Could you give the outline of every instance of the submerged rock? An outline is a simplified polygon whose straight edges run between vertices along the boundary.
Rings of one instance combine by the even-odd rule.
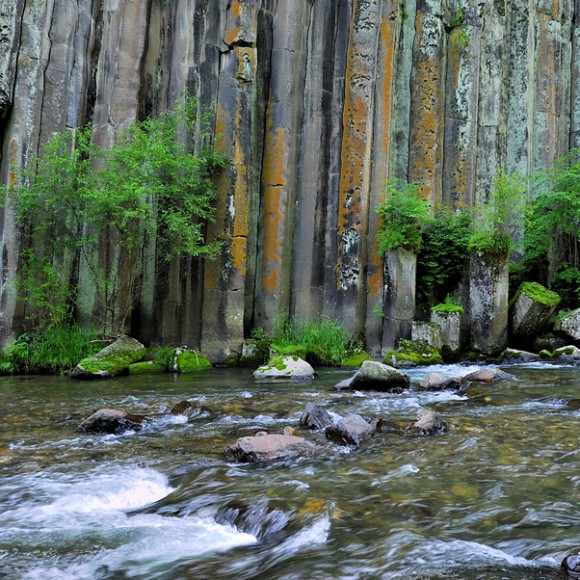
[[[307,449],[313,444],[302,437],[287,435],[260,433],[254,436],[248,436],[239,438],[236,443],[226,450],[226,456],[231,459],[241,462],[255,462],[265,460],[277,459],[298,451]]]
[[[189,422],[201,414],[202,410],[200,406],[196,404],[196,406],[188,401],[180,401],[170,410],[170,414],[175,416],[180,415],[186,416]]]
[[[419,415],[416,421],[408,425],[405,429],[405,433],[414,436],[428,436],[445,433],[447,430],[447,424],[439,419],[431,411],[425,411]]]
[[[422,389],[434,391],[449,389],[457,389],[460,385],[460,380],[454,377],[449,377],[440,373],[435,372],[431,372],[420,382],[420,386]]]
[[[561,569],[567,579],[580,580],[580,553],[572,553],[565,557],[561,564]]]
[[[145,346],[136,340],[123,334],[116,340],[93,356],[82,359],[72,372],[72,377],[82,379],[105,378],[112,377],[120,374],[127,373],[130,365],[142,359],[146,351]]]
[[[233,502],[220,509],[216,517],[216,522],[223,525],[230,525],[234,526],[241,532],[251,534],[259,540],[271,540],[273,536],[277,536],[286,529],[290,522],[290,516],[280,509],[274,508],[266,504],[248,505],[238,502]]]
[[[315,372],[312,366],[302,359],[296,356],[276,356],[271,358],[268,364],[258,368],[253,374],[254,378],[259,379],[281,379],[285,378],[303,380],[310,380],[314,378]]]
[[[410,380],[408,376],[400,371],[388,365],[374,361],[365,361],[353,377],[350,386],[352,389],[361,390],[374,390],[388,392],[400,392],[404,389],[410,387]]]
[[[461,385],[471,382],[492,383],[502,380],[513,378],[513,376],[497,368],[493,368],[489,369],[482,369],[469,374],[461,378]]]
[[[343,445],[359,445],[371,437],[375,433],[375,428],[361,416],[356,414],[351,413],[342,418],[334,425],[328,426],[325,431],[326,438],[336,443]]]
[[[120,434],[128,430],[137,431],[141,430],[146,420],[144,416],[131,414],[121,410],[113,409],[100,409],[81,422],[76,431],[80,433],[103,434]]]
[[[310,429],[318,430],[323,429],[333,424],[332,416],[322,407],[309,403],[308,403],[300,419],[300,423]]]

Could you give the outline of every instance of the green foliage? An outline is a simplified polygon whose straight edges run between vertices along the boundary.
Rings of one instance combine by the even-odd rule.
[[[420,193],[418,185],[414,183],[407,183],[401,180],[388,180],[386,187],[386,200],[378,206],[376,210],[380,217],[380,230],[378,235],[379,251],[382,255],[385,251],[403,248],[418,253],[422,245],[422,229],[429,215],[429,207],[427,202],[420,198]]]
[[[80,360],[97,352],[100,348],[99,344],[91,341],[89,337],[76,325],[54,326],[40,334],[24,333],[3,349],[0,367],[0,372],[20,374],[65,374],[73,369]]]
[[[471,234],[471,220],[467,212],[461,210],[453,211],[447,208],[439,208],[425,223],[423,229],[423,244],[417,260],[417,294],[419,301],[426,303],[440,302],[444,300],[446,295],[457,287],[461,280],[469,258],[467,250]]]
[[[556,306],[560,301],[560,296],[555,292],[549,290],[537,282],[523,282],[519,291],[538,303],[548,306]]]
[[[156,241],[158,255],[167,261],[179,256],[215,256],[220,246],[219,242],[205,243],[205,225],[214,219],[216,191],[211,178],[225,165],[225,158],[213,150],[209,115],[198,116],[196,101],[189,99],[157,117],[134,123],[121,135],[110,149],[102,149],[92,142],[90,127],[57,134],[45,145],[43,151],[20,176],[10,193],[15,202],[18,223],[25,235],[38,241],[24,258],[19,280],[20,287],[40,319],[66,318],[76,298],[69,290],[68,271],[56,265],[64,258],[76,264],[82,261],[91,273],[100,302],[109,313],[114,311],[118,293],[113,284],[117,265],[111,261],[102,264],[94,247],[95,242],[114,235],[119,253],[128,271],[128,286],[122,290],[129,294],[128,307],[136,293],[138,252],[145,236]],[[128,313],[124,312],[115,324],[121,326]]]
[[[309,359],[314,365],[331,366],[339,366],[349,346],[349,340],[343,327],[337,322],[328,318],[321,318],[318,322],[307,321],[299,325],[293,318],[287,318],[280,316],[276,319],[272,348],[280,354],[287,355],[294,355]]]
[[[450,295],[447,295],[443,303],[438,304],[432,307],[432,312],[445,313],[463,313],[464,311],[462,306],[454,303]]]
[[[418,365],[439,364],[443,363],[443,359],[439,351],[425,342],[419,341],[413,341],[405,339],[401,339],[399,343],[399,348],[395,350],[391,350],[387,352],[383,361],[386,364],[395,366]]]
[[[550,168],[538,176],[535,184],[536,194],[527,213],[524,240],[524,254],[518,273],[521,278],[537,280],[561,294],[563,306],[574,306],[580,299],[580,245],[579,241],[580,225],[580,150],[574,148],[565,156],[556,160]]]
[[[469,244],[470,249],[497,258],[507,258],[512,247],[512,239],[518,223],[522,219],[526,200],[525,196],[526,186],[524,179],[516,174],[508,175],[502,172],[498,172],[493,181],[492,189],[485,203],[477,207],[474,212],[473,225],[473,232]]]

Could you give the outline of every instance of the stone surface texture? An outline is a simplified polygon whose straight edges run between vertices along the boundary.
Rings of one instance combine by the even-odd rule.
[[[349,332],[365,334],[370,354],[376,357],[410,334],[410,302],[393,284],[393,267],[383,268],[375,243],[378,222],[375,206],[383,199],[385,179],[395,177],[419,181],[423,195],[432,202],[470,208],[485,200],[497,169],[533,173],[580,142],[580,40],[577,3],[570,0],[316,0],[124,0],[0,0],[0,182],[8,186],[54,132],[70,130],[91,122],[95,142],[107,146],[134,120],[165,110],[188,91],[204,108],[214,104],[217,145],[231,160],[218,179],[217,221],[208,228],[207,237],[226,239],[217,261],[178,259],[162,267],[151,240],[143,240],[141,255],[130,257],[120,255],[113,235],[94,247],[112,277],[115,301],[105,313],[88,272],[69,255],[49,256],[61,276],[79,291],[79,320],[88,325],[102,319],[112,328],[129,309],[123,330],[145,342],[185,344],[204,353],[213,363],[239,359],[244,339],[255,326],[270,331],[279,312],[304,320],[326,315],[343,323]],[[0,342],[4,345],[21,332],[32,307],[15,286],[24,250],[42,240],[29,240],[18,231],[10,193],[0,213]],[[494,344],[476,343],[483,351],[502,350],[502,334],[494,331]],[[123,289],[135,277],[140,282],[132,299]]]

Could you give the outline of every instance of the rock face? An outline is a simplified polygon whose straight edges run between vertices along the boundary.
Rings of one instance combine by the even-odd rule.
[[[580,341],[580,309],[576,309],[557,322],[555,329],[568,338],[573,340]]]
[[[208,237],[226,240],[216,261],[177,259],[165,265],[152,240],[144,239],[131,268],[117,250],[114,235],[100,241],[93,251],[109,266],[112,310],[105,313],[79,257],[59,250],[46,257],[62,279],[79,292],[78,311],[83,325],[106,318],[122,323],[119,313],[129,308],[124,330],[146,343],[187,344],[205,354],[213,363],[238,359],[244,338],[254,326],[270,330],[279,311],[305,321],[323,315],[341,321],[350,333],[364,334],[371,356],[382,354],[408,333],[411,304],[395,285],[394,266],[384,268],[374,241],[378,223],[375,207],[383,199],[385,179],[395,177],[419,181],[424,197],[436,204],[470,208],[482,202],[497,171],[532,173],[580,142],[580,37],[572,25],[578,21],[578,2],[478,1],[449,1],[339,0],[192,0],[185,2],[150,0],[100,1],[0,0],[0,183],[9,185],[51,134],[91,123],[95,142],[107,146],[135,119],[165,110],[188,91],[204,108],[215,103],[217,146],[231,161],[218,179],[217,221],[208,228]],[[35,307],[14,289],[24,247],[43,248],[43,240],[29,240],[18,232],[12,205],[8,202],[0,213],[0,343],[5,344],[20,332]],[[134,300],[126,305],[128,272],[137,280]],[[377,317],[375,306],[387,315]]]

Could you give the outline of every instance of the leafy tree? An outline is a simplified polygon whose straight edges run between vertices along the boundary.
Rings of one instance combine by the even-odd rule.
[[[524,255],[520,269],[522,278],[538,280],[549,286],[562,295],[562,305],[574,306],[580,298],[580,150],[574,148],[566,155],[556,160],[550,168],[538,176],[536,187],[537,192],[527,214],[524,238]]]
[[[73,278],[81,260],[89,267],[102,307],[111,311],[118,295],[111,290],[116,267],[113,263],[100,264],[94,243],[113,236],[127,269],[134,270],[145,235],[155,240],[158,254],[164,262],[180,256],[214,256],[219,249],[219,242],[205,243],[205,224],[214,219],[216,191],[211,179],[227,160],[213,149],[210,115],[205,114],[198,119],[196,100],[187,98],[185,102],[158,116],[134,123],[121,135],[110,149],[103,149],[92,143],[90,127],[56,134],[44,147],[42,154],[24,171],[9,194],[15,200],[18,222],[26,238],[35,241],[25,254],[19,284],[37,312],[37,322],[43,322],[55,307],[53,291],[55,283],[68,290],[59,297],[70,305],[61,304],[61,311],[72,314],[76,298],[64,263],[73,263]],[[134,276],[131,272],[132,283],[123,290],[130,294],[135,294]],[[128,313],[124,312],[116,326],[121,326]],[[132,296],[124,302],[130,306]]]
[[[427,201],[421,198],[418,185],[414,183],[407,183],[403,180],[396,179],[387,181],[386,188],[386,200],[378,206],[376,210],[380,217],[380,230],[378,236],[380,254],[400,247],[418,253],[422,245],[422,228],[429,215],[429,207]]]

